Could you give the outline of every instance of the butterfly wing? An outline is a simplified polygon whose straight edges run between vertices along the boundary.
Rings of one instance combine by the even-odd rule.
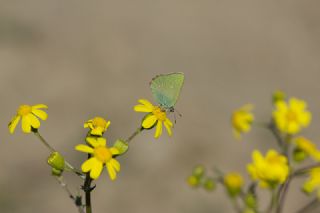
[[[180,92],[184,82],[184,74],[182,73],[169,73],[171,74],[167,74],[159,75],[152,79],[151,83],[150,84],[151,91],[153,95],[156,102],[162,107],[166,109],[169,109],[174,107],[179,97]]]

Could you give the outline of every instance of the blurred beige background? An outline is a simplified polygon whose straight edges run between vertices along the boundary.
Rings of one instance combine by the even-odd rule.
[[[275,89],[282,89],[290,94],[307,100],[314,116],[312,126],[304,132],[312,139],[320,141],[319,133],[320,121],[319,113],[320,69],[320,2],[316,0],[277,0],[259,1],[239,0],[117,1],[54,1],[34,0],[28,1],[2,0],[0,10],[0,92],[2,99],[1,111],[0,174],[0,213],[77,212],[65,193],[50,175],[49,168],[46,164],[47,151],[34,136],[21,133],[20,129],[13,135],[9,135],[7,125],[18,106],[24,103],[31,104],[44,103],[49,105],[49,119],[41,125],[41,133],[74,164],[79,166],[86,156],[73,150],[74,146],[82,141],[86,132],[82,126],[84,121],[97,115],[108,117],[113,122],[106,136],[110,142],[119,137],[127,137],[139,124],[142,115],[134,112],[132,108],[140,97],[152,99],[148,84],[151,78],[160,73],[184,72],[186,76],[185,84],[177,107],[184,117],[178,119],[172,138],[162,137],[157,142],[153,138],[153,131],[141,135],[134,140],[128,154],[120,159],[122,170],[115,182],[110,182],[105,171],[97,183],[97,187],[93,194],[93,212],[121,213],[128,212],[136,213],[147,212],[157,213],[232,212],[232,207],[220,187],[215,193],[207,193],[202,190],[191,190],[184,182],[195,164],[202,163],[208,167],[218,166],[225,171],[240,171],[245,175],[245,165],[251,161],[250,152],[257,147],[264,151],[277,144],[270,133],[262,129],[255,129],[240,142],[234,140],[229,123],[230,114],[236,108],[248,102],[254,103],[257,120],[268,121],[271,111],[270,96]],[[296,181],[296,189],[291,189],[284,212],[291,212],[306,202],[306,197],[299,192]],[[74,187],[81,183],[73,175],[67,175],[67,179]]]

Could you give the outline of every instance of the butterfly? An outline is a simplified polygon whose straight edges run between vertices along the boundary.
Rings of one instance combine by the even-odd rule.
[[[153,96],[155,100],[159,105],[162,110],[165,111],[174,112],[174,107],[179,97],[182,87],[184,83],[184,73],[178,72],[177,73],[173,73],[165,74],[158,75],[151,80],[150,84],[150,88]]]

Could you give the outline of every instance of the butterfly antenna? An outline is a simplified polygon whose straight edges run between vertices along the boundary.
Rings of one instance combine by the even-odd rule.
[[[176,109],[175,108],[175,112],[177,112],[180,118],[181,116],[182,118],[182,114]]]

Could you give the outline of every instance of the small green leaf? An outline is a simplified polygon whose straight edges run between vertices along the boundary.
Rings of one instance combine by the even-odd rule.
[[[119,154],[117,155],[122,155],[127,152],[129,147],[127,143],[123,140],[119,139],[117,139],[113,146],[114,147],[118,149],[119,150]]]

